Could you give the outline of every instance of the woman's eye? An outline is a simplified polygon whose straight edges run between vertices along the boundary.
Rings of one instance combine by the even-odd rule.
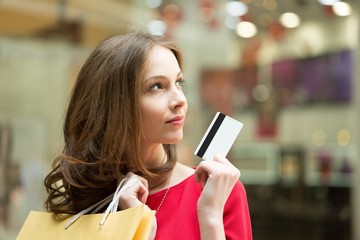
[[[162,87],[160,83],[156,83],[156,84],[151,85],[149,89],[151,91],[161,89]]]
[[[176,81],[176,85],[182,87],[185,85],[185,80],[184,79],[180,79]]]

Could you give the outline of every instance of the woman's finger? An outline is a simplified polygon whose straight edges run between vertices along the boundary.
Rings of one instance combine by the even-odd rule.
[[[146,203],[147,198],[149,193],[147,180],[133,173],[130,172],[126,174],[126,179],[127,179],[124,183],[123,188],[123,192],[120,197],[119,206],[121,209],[125,209],[131,207],[136,206],[142,203]]]
[[[228,159],[219,155],[215,155],[214,158],[214,162],[222,163],[223,164],[229,167],[230,167],[230,168],[234,175],[235,174],[239,179],[241,175],[241,174],[240,170],[233,165]]]

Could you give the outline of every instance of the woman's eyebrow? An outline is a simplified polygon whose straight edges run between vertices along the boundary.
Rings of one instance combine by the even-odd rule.
[[[152,76],[144,80],[144,82],[146,82],[153,79],[167,79],[169,78],[164,75],[154,75],[156,76]],[[180,70],[176,76],[177,79],[179,77],[182,76],[182,73]]]

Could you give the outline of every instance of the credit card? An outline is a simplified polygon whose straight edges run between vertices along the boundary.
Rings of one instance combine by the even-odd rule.
[[[244,124],[220,112],[217,112],[194,153],[197,156],[205,160],[213,160],[215,154],[219,154],[225,158],[228,153]]]

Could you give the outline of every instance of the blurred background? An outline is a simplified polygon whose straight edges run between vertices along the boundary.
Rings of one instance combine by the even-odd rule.
[[[43,210],[44,192],[42,181],[56,155],[62,148],[62,123],[69,92],[81,65],[97,43],[106,37],[135,30],[147,31],[156,35],[165,35],[175,39],[185,55],[185,66],[184,70],[189,107],[184,140],[179,147],[179,160],[195,166],[200,160],[192,154],[217,110],[244,122],[244,126],[228,157],[241,171],[241,179],[247,189],[254,239],[301,240],[360,239],[360,180],[359,163],[360,131],[359,127],[360,107],[359,93],[360,87],[359,0],[246,0],[238,1],[216,0],[91,0],[0,0],[0,240],[14,239],[30,210]]]

